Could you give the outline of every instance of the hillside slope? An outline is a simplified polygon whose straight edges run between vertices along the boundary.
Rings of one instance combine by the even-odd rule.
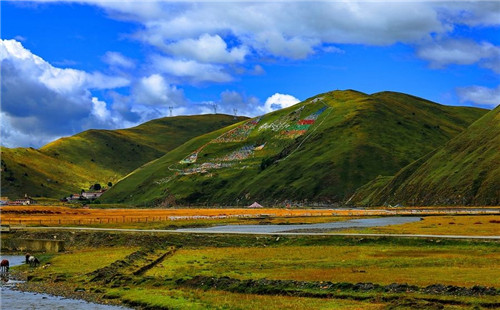
[[[403,94],[387,92],[369,95],[349,90],[321,94],[289,108],[278,111],[193,139],[162,157],[134,171],[103,196],[104,201],[133,203],[144,205],[194,204],[199,205],[244,205],[256,201],[267,204],[296,203],[337,203],[351,196],[356,189],[379,175],[392,175],[406,165],[445,143],[486,112],[482,109],[444,106],[426,100]]]
[[[410,205],[500,205],[500,105],[475,122],[463,132],[451,140],[442,148],[424,157],[404,168],[393,177],[384,179],[383,184],[368,184],[358,191],[351,202],[361,205],[401,204]]]
[[[2,194],[13,198],[21,196],[27,193],[32,196],[57,197],[87,188],[92,184],[97,183],[106,184],[110,182],[114,183],[125,175],[144,164],[163,155],[186,141],[205,133],[221,128],[246,119],[242,116],[235,120],[233,116],[219,114],[217,115],[204,115],[169,117],[153,120],[132,128],[116,130],[89,130],[72,136],[59,139],[44,146],[38,150],[30,148],[19,148],[11,149],[2,147]]]

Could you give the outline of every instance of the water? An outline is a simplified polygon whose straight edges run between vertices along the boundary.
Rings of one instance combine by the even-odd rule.
[[[87,302],[82,300],[70,299],[47,294],[24,292],[14,290],[15,284],[21,282],[9,279],[8,282],[2,283],[0,290],[1,299],[0,300],[0,309],[19,310],[81,310],[124,310],[129,309],[122,307],[96,304]],[[11,267],[22,264],[25,260],[25,256],[13,255],[2,255],[0,259],[8,259]]]
[[[395,217],[384,217],[378,218],[358,219],[326,223],[310,224],[278,225],[228,225],[203,228],[190,228],[178,229],[175,231],[196,232],[204,232],[237,233],[273,233],[294,232],[307,230],[308,231],[320,230],[321,231],[326,230],[352,228],[359,228],[384,226],[408,223],[420,221],[420,217]]]

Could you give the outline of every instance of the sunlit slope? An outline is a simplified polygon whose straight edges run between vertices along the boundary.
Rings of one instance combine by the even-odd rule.
[[[246,118],[240,118],[236,121],[232,116],[220,114],[218,115],[204,115],[169,117],[153,120],[132,128],[117,130],[89,130],[73,136],[60,139],[48,144],[40,149],[43,153],[81,166],[87,165],[94,169],[98,169],[108,176],[117,175],[121,176],[148,162],[161,156],[190,139],[232,124]]]
[[[2,168],[1,177],[1,192],[2,196],[7,196],[12,199],[18,198],[27,194],[34,197],[59,197],[66,196],[74,192],[79,192],[79,189],[88,189],[89,185],[88,180],[99,180],[102,176],[97,173],[93,170],[63,161],[57,159],[47,155],[38,150],[31,148],[7,148],[1,147],[1,164]]]
[[[448,142],[445,146],[404,168],[392,178],[385,179],[385,183],[381,186],[366,185],[356,196],[353,202],[362,205],[400,204],[411,205],[500,205],[500,107],[497,107],[475,122],[463,132]]]
[[[331,92],[319,95],[289,108],[271,113],[213,133],[196,138],[130,174],[102,197],[106,201],[135,203],[144,205],[173,204],[244,205],[256,201],[266,204],[299,203],[335,203],[345,200],[360,186],[380,175],[392,175],[408,164],[445,143],[486,112],[482,109],[444,106],[411,96],[387,92],[370,95],[348,90]]]
[[[39,150],[18,148],[14,149],[2,148],[2,165],[6,166],[8,173],[2,172],[2,195],[7,195],[14,198],[26,193],[33,196],[57,197],[88,188],[91,184],[98,183],[105,184],[109,182],[113,183],[138,167],[165,154],[170,150],[193,138],[205,133],[233,124],[246,118],[241,117],[235,120],[233,116],[219,114],[215,115],[205,115],[170,117],[153,120],[132,128],[117,130],[89,130],[70,137],[61,138],[43,147]]]

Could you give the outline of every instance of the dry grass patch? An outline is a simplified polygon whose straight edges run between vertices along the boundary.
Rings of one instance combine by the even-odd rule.
[[[459,235],[482,236],[500,236],[500,216],[496,215],[486,215],[470,216],[465,215],[461,216],[424,216],[422,221],[397,225],[393,225],[382,227],[377,227],[362,229],[352,229],[344,230],[341,232],[368,233],[379,233],[402,234],[423,234],[446,235]]]
[[[433,248],[406,246],[390,247],[386,245],[359,245],[357,246],[316,246],[257,248],[225,248],[181,249],[175,255],[149,271],[147,275],[174,278],[180,275],[189,276],[201,275],[210,276],[226,276],[242,279],[256,279],[260,278],[309,281],[356,282],[372,282],[382,284],[389,284],[395,282],[424,286],[437,283],[461,286],[482,285],[500,287],[500,252],[497,248],[478,245],[470,248],[463,248],[452,246]]]

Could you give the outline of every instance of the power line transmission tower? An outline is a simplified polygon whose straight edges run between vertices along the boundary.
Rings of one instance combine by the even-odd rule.
[[[237,114],[238,110],[235,108],[233,108],[234,115],[234,119],[237,119]]]
[[[170,116],[171,118],[173,115],[173,109],[174,107],[173,106],[169,106]]]
[[[214,114],[217,114],[217,105],[218,104],[214,103],[212,105],[214,112]]]

